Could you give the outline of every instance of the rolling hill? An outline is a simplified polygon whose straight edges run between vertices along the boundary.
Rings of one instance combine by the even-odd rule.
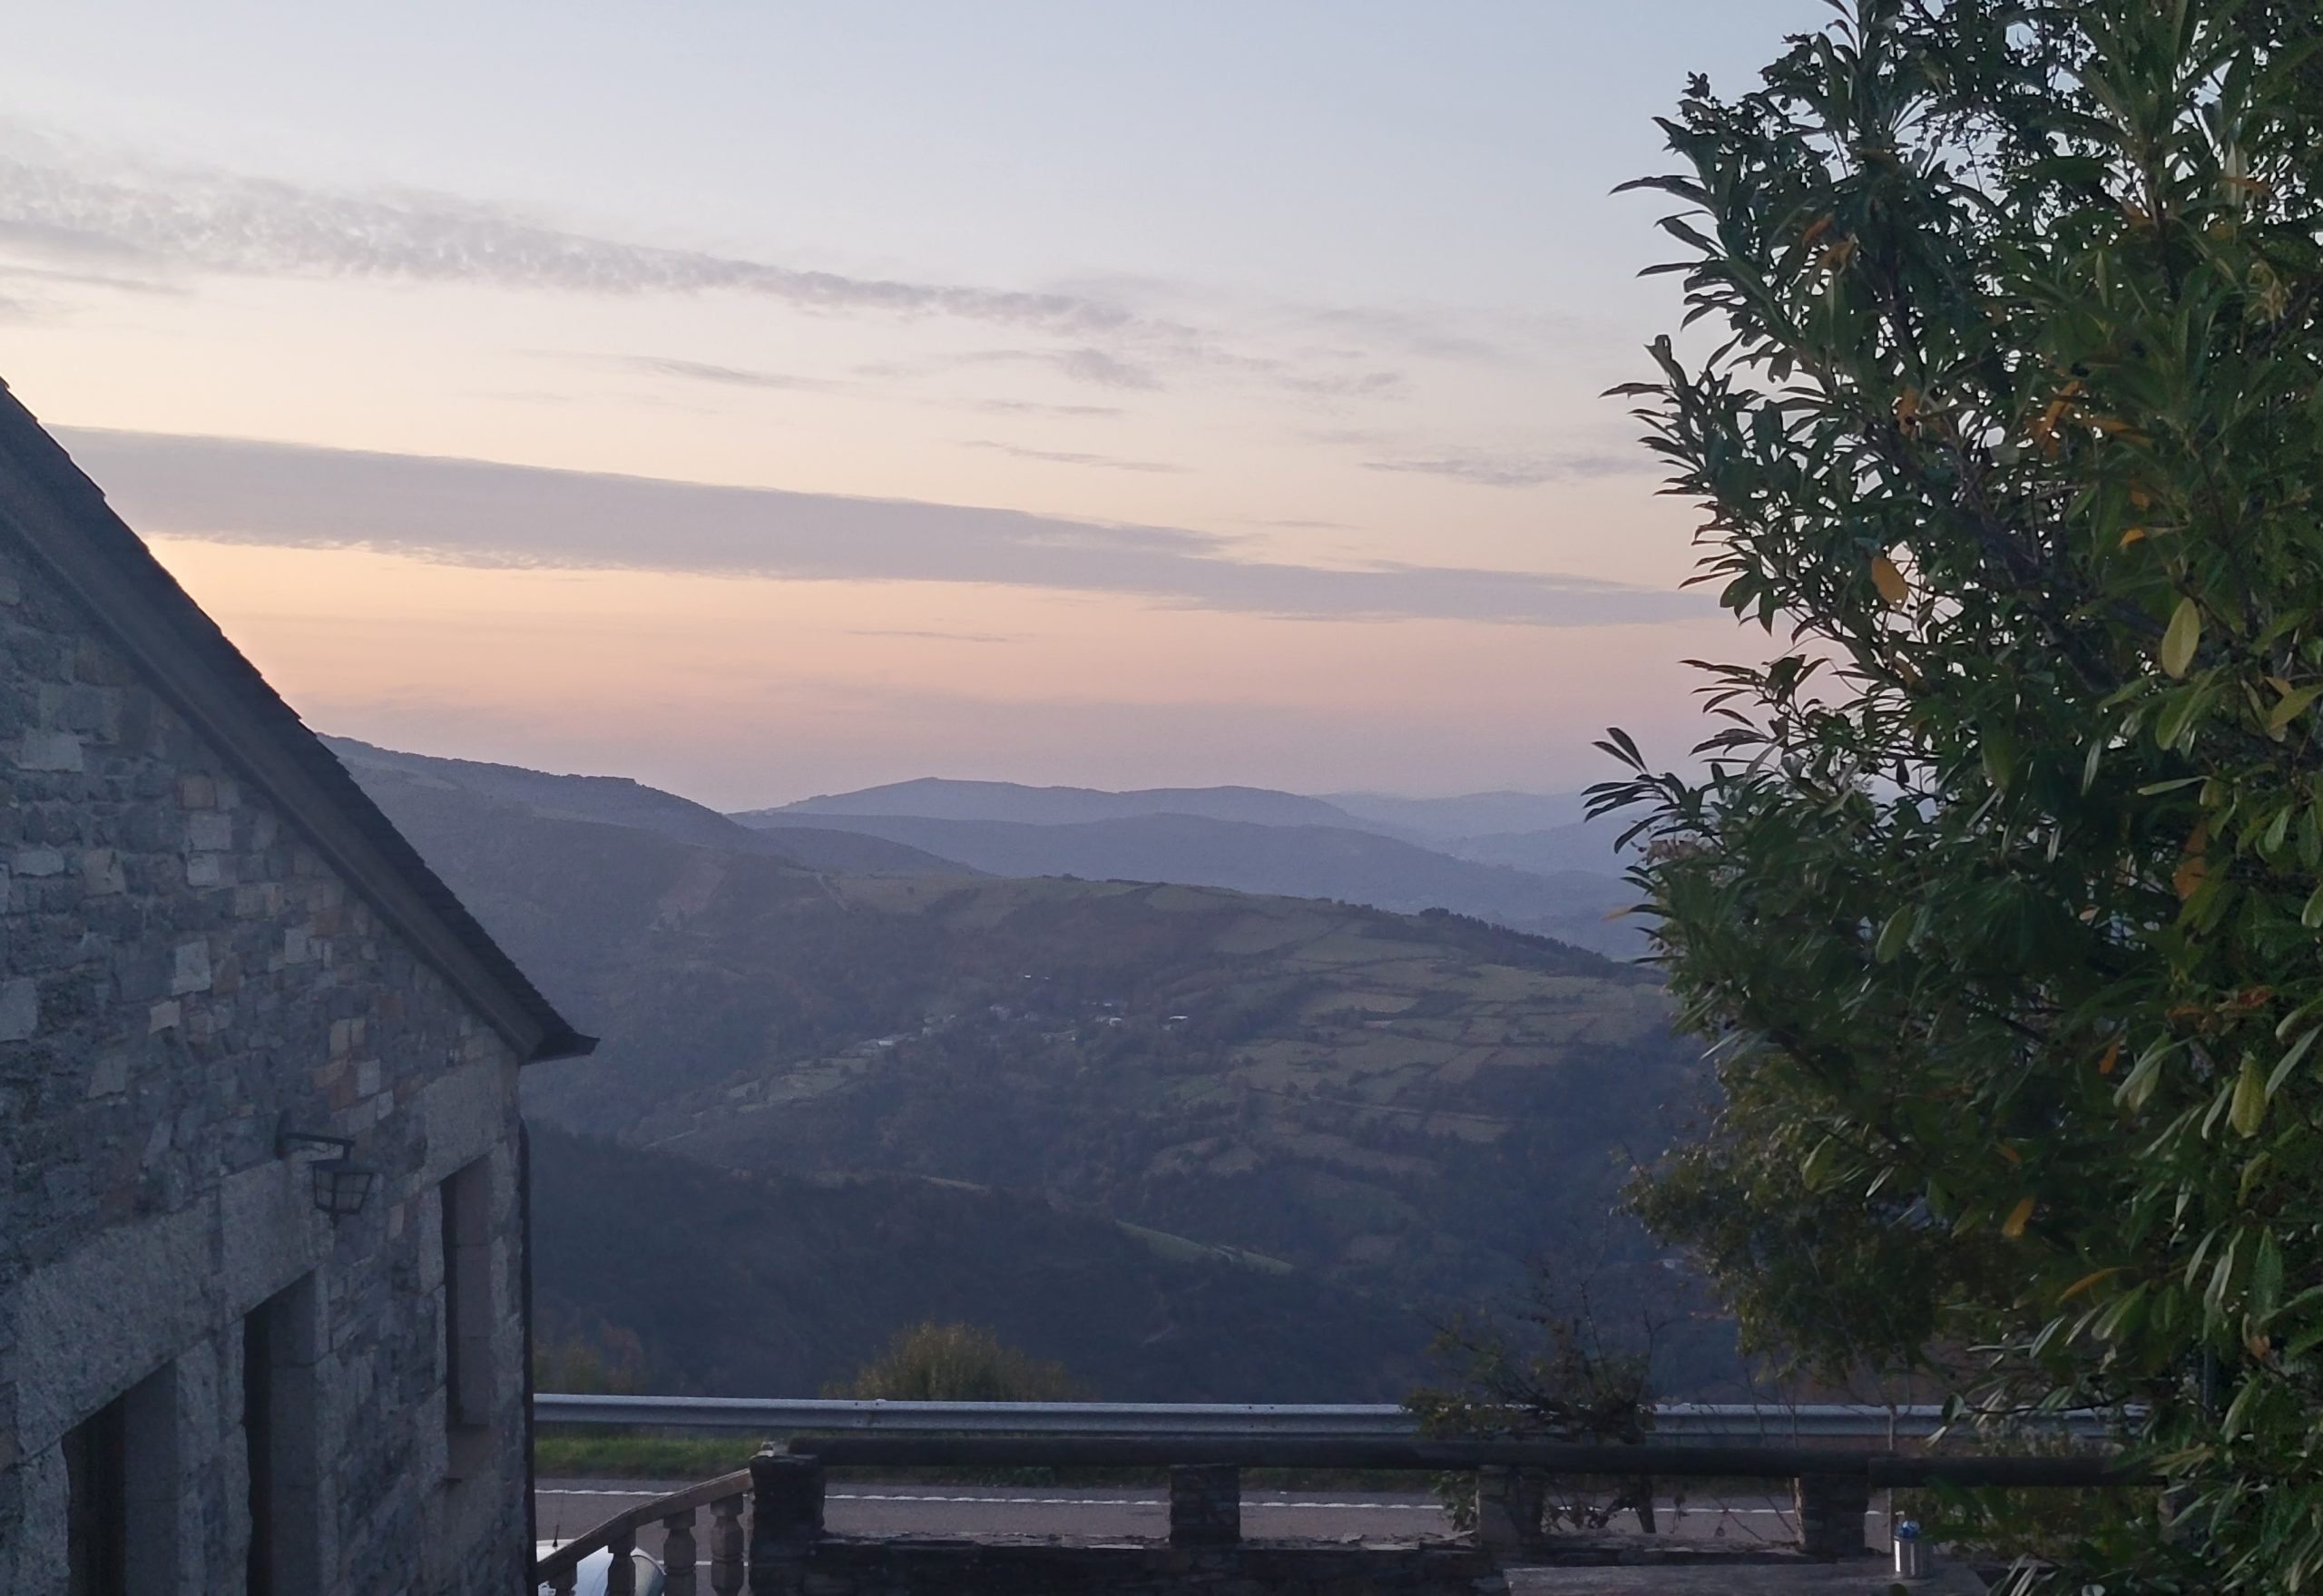
[[[902,1173],[1032,1190],[1159,1230],[1274,1255],[1323,1277],[1401,1299],[1469,1298],[1514,1280],[1526,1258],[1603,1229],[1629,1149],[1649,1153],[1701,1089],[1699,1063],[1664,1032],[1662,995],[1650,974],[1575,948],[1442,913],[1420,915],[1211,888],[1032,878],[830,876],[769,854],[681,843],[654,831],[555,816],[372,763],[355,769],[374,798],[575,1023],[604,1038],[597,1055],[527,1072],[527,1111],[544,1120],[764,1173]]]

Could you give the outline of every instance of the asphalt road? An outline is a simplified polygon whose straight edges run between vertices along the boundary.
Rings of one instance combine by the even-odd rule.
[[[834,1483],[826,1495],[826,1524],[836,1533],[919,1537],[1056,1535],[1082,1540],[1167,1536],[1167,1495],[1153,1488],[985,1487]],[[1434,1497],[1418,1493],[1254,1491],[1243,1497],[1243,1533],[1252,1539],[1402,1540],[1450,1535],[1452,1528]],[[536,1492],[537,1525],[543,1541],[570,1537],[623,1510],[681,1487],[682,1483],[594,1480],[542,1481]],[[1681,1513],[1663,1504],[1658,1519],[1661,1532],[1693,1539],[1788,1542],[1794,1530],[1787,1507],[1771,1497],[1691,1502]],[[662,1534],[656,1525],[640,1533],[640,1546],[658,1556]],[[697,1543],[707,1540],[707,1513],[698,1521]],[[1615,1529],[1636,1527],[1625,1518]]]

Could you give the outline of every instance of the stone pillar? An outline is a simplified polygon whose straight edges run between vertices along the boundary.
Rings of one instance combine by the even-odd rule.
[[[1870,1485],[1866,1473],[1802,1474],[1795,1482],[1795,1505],[1802,1552],[1812,1558],[1834,1560],[1866,1556],[1865,1521],[1870,1506]]]
[[[750,1596],[792,1596],[803,1587],[806,1564],[823,1532],[824,1477],[821,1460],[810,1454],[794,1454],[763,1450],[750,1461],[752,1496],[748,1568]]]
[[[1213,1546],[1235,1544],[1240,1540],[1240,1469],[1233,1466],[1204,1465],[1171,1465],[1170,1472],[1171,1543],[1179,1546]]]
[[[1513,1555],[1538,1546],[1543,1538],[1542,1524],[1545,1489],[1543,1480],[1517,1467],[1479,1467],[1476,1476],[1476,1542],[1480,1548],[1495,1556]]]

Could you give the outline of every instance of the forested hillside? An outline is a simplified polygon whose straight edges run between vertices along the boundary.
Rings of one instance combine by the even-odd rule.
[[[1112,1400],[1397,1400],[1421,1378],[1427,1327],[1411,1312],[1261,1258],[1242,1257],[1065,1209],[1036,1194],[888,1176],[816,1180],[784,1175],[738,1175],[658,1151],[581,1137],[536,1122],[533,1138],[536,1303],[546,1335],[603,1343],[626,1331],[643,1350],[642,1377],[654,1390],[718,1395],[812,1394],[848,1376],[898,1327],[926,1318],[989,1326],[1008,1344],[1063,1363],[1096,1395]]]

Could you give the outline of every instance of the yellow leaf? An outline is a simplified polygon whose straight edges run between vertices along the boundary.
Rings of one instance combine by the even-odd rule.
[[[2207,874],[2206,851],[2210,820],[2205,817],[2198,821],[2185,846],[2181,862],[2173,876],[2173,885],[2181,902],[2190,898],[2200,886]]]
[[[2323,685],[2310,685],[2306,687],[2287,690],[2269,714],[2267,724],[2269,731],[2279,730],[2286,727],[2323,693]]]
[[[1872,561],[1871,573],[1875,584],[1882,599],[1890,605],[1901,605],[1909,596],[1908,585],[1901,571],[1887,554],[1880,554]]]
[[[2027,1197],[2019,1201],[2004,1221],[2001,1234],[2012,1239],[2021,1237],[2036,1206],[2034,1198]]]
[[[2161,644],[2159,661],[2164,671],[2173,679],[2183,678],[2200,644],[2202,626],[2200,611],[2191,597],[2183,597],[2174,611]]]
[[[2004,1142],[1998,1144],[1998,1151],[2004,1160],[2013,1165],[2022,1164],[2022,1155],[2014,1149]]]
[[[2234,1129],[2246,1138],[2255,1136],[2262,1126],[2267,1106],[2267,1096],[2264,1080],[2255,1059],[2246,1058],[2235,1086],[2229,1111],[2230,1120]]]
[[[2173,875],[2173,886],[2181,902],[2191,897],[2200,887],[2207,876],[2207,861],[2199,855],[2189,855],[2182,859]]]
[[[2117,1266],[2098,1270],[2085,1276],[2070,1286],[2057,1298],[2059,1305],[2069,1300],[2110,1278],[2122,1272],[2122,1267]]]
[[[2101,1075],[2110,1075],[2116,1066],[2121,1050],[2121,1043],[2115,1039],[2108,1047],[2099,1062],[2098,1071]]]
[[[2125,549],[2144,539],[2148,535],[2145,528],[2139,526],[2127,529],[2121,540],[2119,547]]]

